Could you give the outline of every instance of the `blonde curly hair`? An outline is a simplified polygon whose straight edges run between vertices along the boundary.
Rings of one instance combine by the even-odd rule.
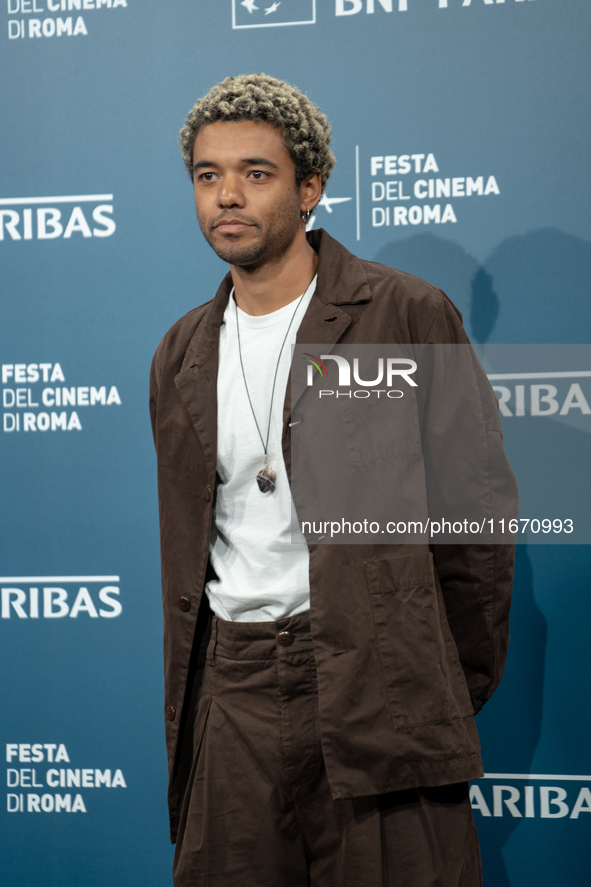
[[[193,180],[193,149],[198,132],[203,125],[220,121],[239,121],[244,120],[268,123],[281,131],[285,145],[296,167],[296,186],[317,169],[321,172],[323,193],[336,161],[329,147],[331,136],[330,126],[326,117],[301,91],[285,82],[264,74],[250,74],[226,78],[195,103],[189,112],[184,127],[180,130],[179,147],[189,175]]]

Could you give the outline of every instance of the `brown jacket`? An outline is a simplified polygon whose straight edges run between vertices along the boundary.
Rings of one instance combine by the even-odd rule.
[[[419,785],[430,786],[459,782],[483,775],[474,715],[495,690],[503,670],[508,640],[508,617],[513,569],[513,548],[506,545],[310,545],[311,620],[318,676],[319,714],[326,768],[334,799],[372,795]],[[210,615],[203,589],[208,569],[208,553],[216,487],[217,383],[219,329],[232,284],[227,274],[213,300],[189,312],[168,331],[156,351],[151,370],[150,404],[158,464],[164,621],[165,698],[170,785],[169,800],[173,841],[193,755],[193,725]],[[317,288],[296,337],[299,343],[467,343],[459,313],[444,293],[415,277],[354,256],[322,230],[307,235],[319,255]],[[290,388],[288,384],[284,410],[283,456],[290,476]],[[500,430],[494,394],[490,389],[482,397],[495,434]]]

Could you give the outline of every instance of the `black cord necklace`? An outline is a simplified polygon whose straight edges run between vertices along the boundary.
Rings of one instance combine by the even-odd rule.
[[[256,479],[259,489],[264,493],[273,492],[276,487],[276,473],[268,464],[268,445],[270,433],[273,400],[278,370],[282,352],[292,324],[298,309],[307,291],[307,289],[299,299],[288,326],[280,349],[274,374],[267,428],[266,439],[264,439],[253,407],[244,369],[241,348],[238,307],[235,301],[235,310],[239,355],[242,373],[245,387],[250,407],[264,451],[264,467],[258,472]],[[229,298],[235,296],[233,288]]]

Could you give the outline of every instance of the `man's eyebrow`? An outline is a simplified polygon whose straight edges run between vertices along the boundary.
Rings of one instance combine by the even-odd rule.
[[[193,171],[197,171],[197,170],[202,168],[215,166],[215,163],[212,161],[206,160],[202,160],[197,162],[193,165]]]
[[[267,159],[259,157],[252,158],[243,158],[241,162],[247,165],[266,166],[270,167],[274,169],[278,169],[277,165],[271,161]]]
[[[268,159],[260,157],[253,157],[249,158],[242,158],[241,163],[251,166],[266,166],[274,169],[278,169],[277,165]],[[215,167],[216,165],[215,161],[204,160],[200,160],[193,165],[193,170],[194,172],[202,168],[208,168]]]

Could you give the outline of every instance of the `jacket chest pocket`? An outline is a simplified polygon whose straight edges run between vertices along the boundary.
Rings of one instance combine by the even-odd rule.
[[[391,390],[382,392],[368,391],[369,397],[355,397],[361,391],[351,392],[351,398],[343,397],[338,399],[338,404],[343,434],[347,452],[347,461],[352,464],[363,464],[379,461],[391,462],[406,457],[415,457],[421,453],[420,427],[416,400],[411,392]]]
[[[394,726],[400,729],[472,715],[473,710],[454,640],[448,625],[444,607],[434,574],[432,556],[428,551],[366,563],[366,573],[378,647]]]

